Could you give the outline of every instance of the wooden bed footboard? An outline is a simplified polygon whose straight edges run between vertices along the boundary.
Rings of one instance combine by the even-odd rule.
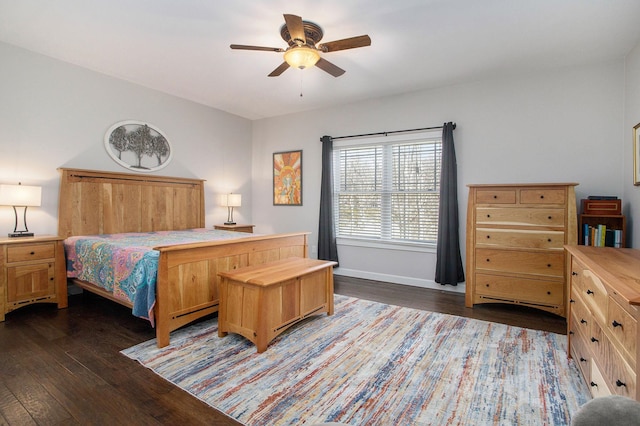
[[[161,347],[168,346],[170,339],[170,332],[206,315],[217,312],[219,303],[218,293],[220,278],[217,273],[252,265],[261,264],[290,257],[308,257],[307,233],[294,233],[259,236],[208,244],[201,243],[173,246],[157,247],[160,253],[155,305],[157,346]]]

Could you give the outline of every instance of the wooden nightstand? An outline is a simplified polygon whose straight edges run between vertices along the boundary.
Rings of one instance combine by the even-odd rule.
[[[43,235],[34,237],[0,238],[0,321],[5,321],[5,314],[21,307],[35,303],[56,303],[60,309],[68,307],[66,273],[63,238],[56,236]]]
[[[255,225],[247,225],[243,224],[229,225],[219,224],[221,225],[214,225],[214,229],[221,230],[226,230],[240,232],[253,233],[253,229]]]

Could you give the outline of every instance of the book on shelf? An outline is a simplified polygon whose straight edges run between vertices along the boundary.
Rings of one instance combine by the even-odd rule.
[[[583,244],[586,245],[600,247],[614,247],[618,248],[622,247],[622,230],[608,228],[603,224],[594,225],[584,224],[583,227]]]

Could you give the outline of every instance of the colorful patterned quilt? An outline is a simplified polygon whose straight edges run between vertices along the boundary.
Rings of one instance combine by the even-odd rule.
[[[154,311],[159,253],[154,247],[206,241],[215,241],[250,237],[256,235],[237,232],[200,228],[180,231],[162,231],[143,233],[129,233],[86,236],[76,236],[65,239],[64,243],[67,262],[67,278],[75,278],[92,283],[111,293],[117,299],[127,301],[133,305],[133,315],[147,319],[154,325]]]

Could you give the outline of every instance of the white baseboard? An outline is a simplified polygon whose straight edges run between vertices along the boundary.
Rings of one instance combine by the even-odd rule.
[[[456,286],[446,285],[439,284],[432,280],[420,279],[408,277],[384,274],[357,270],[349,269],[339,267],[334,269],[334,275],[366,279],[380,281],[425,288],[447,291],[457,293],[465,293],[465,283],[460,283]]]

